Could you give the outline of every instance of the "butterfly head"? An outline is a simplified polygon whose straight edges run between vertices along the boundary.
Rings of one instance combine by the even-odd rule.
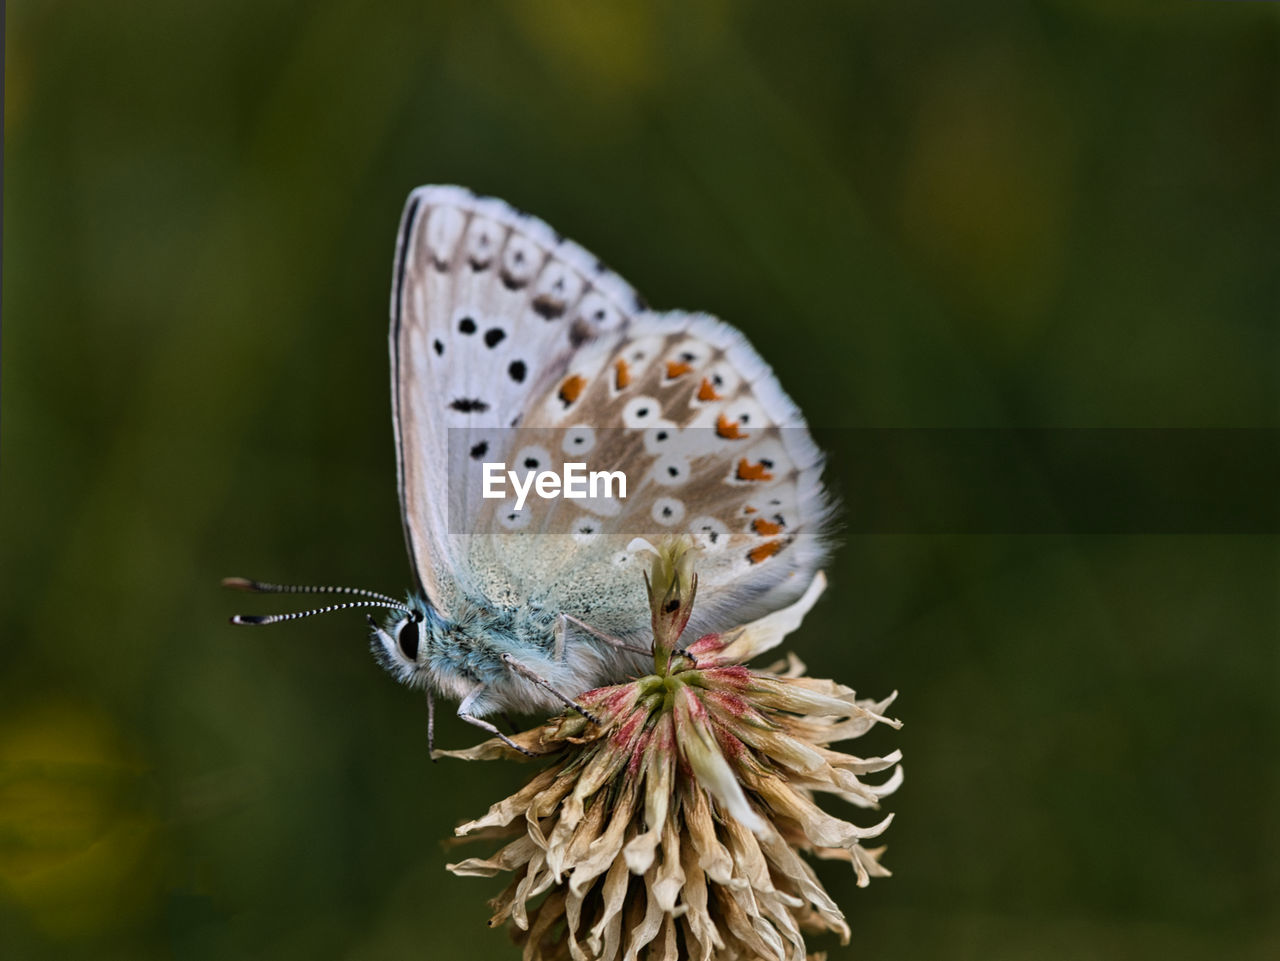
[[[413,596],[406,609],[397,612],[382,625],[370,615],[371,638],[370,644],[373,655],[382,667],[404,684],[415,685],[424,666],[431,636],[439,631],[444,621],[431,605],[419,597]]]
[[[401,602],[385,594],[360,588],[328,586],[283,585],[237,577],[223,579],[224,587],[252,593],[323,594],[356,595],[359,599],[291,613],[264,615],[234,615],[231,623],[243,625],[265,625],[354,608],[384,608],[393,613],[381,624],[370,615],[368,621],[372,630],[371,645],[375,657],[384,668],[404,683],[413,684],[418,681],[420,668],[424,665],[431,635],[440,633],[445,622],[428,601],[416,595],[411,596],[407,602]]]

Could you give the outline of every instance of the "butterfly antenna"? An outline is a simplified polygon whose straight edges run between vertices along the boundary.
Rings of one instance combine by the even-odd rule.
[[[231,623],[239,625],[263,625],[292,620],[335,611],[361,607],[376,607],[391,608],[407,614],[413,613],[406,607],[397,603],[390,604],[378,601],[353,601],[305,611],[270,615],[235,615],[230,618]]]
[[[390,606],[401,607],[405,606],[399,601],[379,592],[351,587],[327,586],[282,585],[238,577],[227,577],[222,580],[222,587],[253,593],[326,594],[327,593],[363,596],[384,602]]]

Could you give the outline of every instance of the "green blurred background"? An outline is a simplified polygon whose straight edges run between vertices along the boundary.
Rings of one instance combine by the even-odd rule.
[[[385,334],[394,232],[406,192],[422,182],[459,182],[531,210],[609,261],[658,306],[710,309],[745,330],[825,437],[841,427],[1277,426],[1277,226],[1280,221],[1280,11],[1270,3],[971,3],[355,2],[9,2],[6,45],[0,783],[0,954],[7,958],[513,958],[505,933],[485,930],[486,900],[502,883],[450,878],[441,839],[525,777],[522,766],[427,762],[425,705],[375,667],[356,613],[253,632],[227,626],[228,613],[270,606],[218,590],[224,574],[402,590],[409,579],[394,491]],[[1276,536],[1062,536],[863,536],[846,538],[830,573],[834,587],[793,642],[812,669],[876,696],[898,688],[904,729],[858,747],[907,754],[886,860],[896,876],[861,892],[835,864],[819,870],[851,917],[855,944],[832,958],[1280,958],[1280,676]],[[438,734],[445,747],[473,743],[475,733],[447,718]],[[830,483],[847,503],[857,499],[838,468]]]

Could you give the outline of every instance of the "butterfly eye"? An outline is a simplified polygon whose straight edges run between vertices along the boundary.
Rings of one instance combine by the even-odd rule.
[[[405,659],[416,662],[419,648],[419,625],[417,620],[407,620],[400,629],[398,635],[398,644],[401,653]]]

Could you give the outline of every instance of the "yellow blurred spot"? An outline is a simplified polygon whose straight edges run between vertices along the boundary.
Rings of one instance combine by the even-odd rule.
[[[584,91],[624,93],[645,87],[654,80],[660,68],[658,14],[652,4],[630,0],[626,2],[583,3],[578,0],[541,0],[533,4],[526,0],[514,0],[506,5],[513,20],[535,46],[548,55],[553,65],[589,85]]]
[[[141,766],[124,748],[111,720],[74,704],[44,705],[0,719],[0,896],[14,904],[38,928],[53,937],[86,937],[127,926],[143,916],[154,900],[159,880],[157,841],[159,822],[145,805]]]
[[[995,44],[938,63],[922,84],[923,97],[917,112],[912,146],[904,173],[902,229],[946,290],[965,301],[973,314],[1004,327],[990,332],[1000,340],[1027,335],[1027,322],[1053,297],[1061,278],[1075,143],[1066,105],[1060,102],[1051,77],[1042,76],[1043,62],[1029,63],[1017,50]]]

